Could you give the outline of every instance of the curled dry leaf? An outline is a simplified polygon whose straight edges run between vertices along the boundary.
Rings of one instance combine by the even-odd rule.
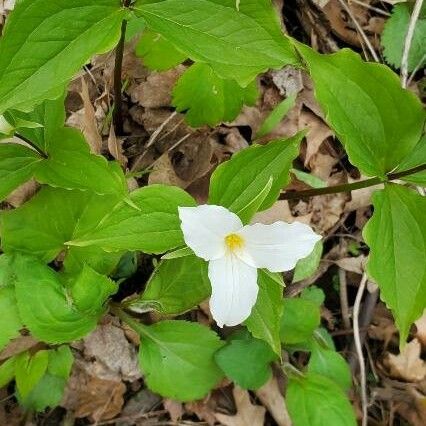
[[[277,380],[274,376],[267,383],[255,392],[258,398],[271,414],[278,426],[291,426],[291,420],[288,413],[283,395],[281,394]]]
[[[164,399],[163,403],[164,407],[169,413],[170,417],[172,421],[173,422],[177,423],[184,413],[183,406],[181,402],[169,399]]]
[[[426,346],[426,310],[425,310],[422,316],[415,322],[416,328],[416,338],[421,342],[424,347]]]
[[[75,417],[80,418],[89,417],[95,421],[106,420],[113,418],[120,413],[124,403],[123,396],[126,390],[125,385],[120,381],[104,380],[89,374],[81,360],[77,359],[74,364],[72,373],[66,387],[64,397],[61,405],[65,408],[74,412]]]
[[[118,162],[123,168],[126,167],[128,160],[124,154],[123,148],[123,144],[124,140],[122,138],[118,138],[115,133],[114,126],[111,124],[108,139],[108,149],[110,153]]]
[[[390,374],[395,377],[411,382],[417,382],[423,380],[426,376],[426,363],[421,358],[421,346],[418,339],[414,339],[405,346],[399,355],[389,354],[386,362],[390,370]]]
[[[141,374],[138,365],[136,350],[128,341],[123,330],[117,326],[111,323],[105,323],[100,325],[89,335],[84,340],[84,353],[87,358],[94,360],[90,367],[92,374],[102,379],[118,381],[122,380],[129,381],[134,381],[140,378]]]
[[[236,415],[232,416],[219,413],[215,413],[217,420],[226,426],[245,426],[249,425],[254,426],[263,426],[265,417],[266,410],[263,406],[253,405],[250,400],[250,396],[247,391],[235,386],[233,390],[233,394],[237,411]]]
[[[362,255],[359,256],[355,257],[348,257],[342,258],[338,260],[335,262],[338,266],[346,271],[351,272],[352,272],[363,275],[364,267],[366,256]]]

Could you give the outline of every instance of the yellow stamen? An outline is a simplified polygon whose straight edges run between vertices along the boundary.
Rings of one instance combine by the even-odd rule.
[[[240,235],[234,234],[230,234],[225,237],[225,242],[231,251],[242,248],[244,245],[244,240]]]

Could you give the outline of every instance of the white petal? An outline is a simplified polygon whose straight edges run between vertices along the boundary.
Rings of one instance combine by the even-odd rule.
[[[181,228],[183,232],[185,242],[194,252],[197,256],[207,260],[213,260],[224,256],[226,247],[224,240],[225,236],[241,229],[243,225],[239,217],[222,206],[208,205],[202,205],[195,207],[179,207],[179,215],[181,222]]]
[[[258,268],[265,268],[273,272],[279,272],[291,270],[295,267],[297,261],[309,255],[312,251],[316,242],[320,240],[321,236],[315,233],[308,225],[296,222],[290,224],[279,221],[270,225],[266,225],[258,223],[245,226],[239,233],[243,238],[245,243],[244,248],[241,252],[236,253],[240,259],[252,266]]]
[[[209,262],[208,272],[212,287],[212,295],[210,301],[210,309],[214,319],[221,328],[223,325],[232,326],[238,325],[248,318],[256,301],[258,292],[257,277],[257,269],[250,266],[240,260],[234,254],[229,254],[221,258]]]

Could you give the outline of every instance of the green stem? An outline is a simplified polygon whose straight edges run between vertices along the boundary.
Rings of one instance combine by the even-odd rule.
[[[123,113],[122,90],[122,70],[124,50],[125,41],[127,26],[127,20],[123,20],[121,26],[121,36],[116,48],[115,55],[114,78],[114,101],[113,120],[115,132],[118,136],[123,136],[124,129],[123,120]],[[123,4],[124,7],[129,7],[132,0],[125,0]]]
[[[426,169],[426,164],[424,164],[405,171],[386,174],[386,178],[376,177],[353,183],[333,186],[322,188],[318,188],[284,193],[280,196],[280,200],[298,199],[317,196],[344,192],[348,192],[377,185],[386,182],[400,179],[400,178],[417,173]]]
[[[119,305],[111,303],[110,306],[110,311],[119,318],[125,323],[127,324],[134,330],[138,333],[147,337],[153,340],[155,340],[149,331],[147,326],[139,322],[126,313]]]
[[[47,159],[48,157],[48,155],[43,151],[29,139],[22,135],[17,133],[15,133],[14,136],[20,139],[27,144],[33,148],[42,158]]]
[[[284,362],[282,365],[282,369],[285,374],[289,377],[290,376],[295,377],[301,379],[303,379],[305,376],[302,372],[288,362]]]

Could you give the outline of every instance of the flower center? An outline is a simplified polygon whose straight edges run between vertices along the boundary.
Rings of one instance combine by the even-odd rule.
[[[228,247],[231,251],[234,251],[243,247],[244,245],[244,240],[240,235],[234,234],[230,234],[225,237],[225,242]]]

